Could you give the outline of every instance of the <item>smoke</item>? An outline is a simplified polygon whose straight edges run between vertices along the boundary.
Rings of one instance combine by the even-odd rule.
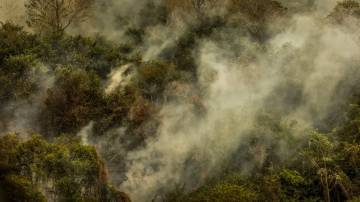
[[[89,36],[100,35],[104,36],[108,39],[119,43],[123,42],[127,42],[126,31],[130,28],[138,27],[143,25],[142,21],[147,19],[142,18],[143,12],[150,3],[155,7],[160,4],[161,0],[139,0],[135,1],[131,0],[108,0],[106,1],[100,0],[95,2],[90,13],[90,18],[86,22],[74,25],[75,26],[70,27],[69,33],[74,34],[88,35]],[[151,17],[150,15],[145,17]]]
[[[105,90],[105,92],[107,95],[112,93],[113,91],[117,89],[121,86],[125,86],[130,80],[132,78],[133,74],[132,74],[135,68],[133,64],[127,64],[117,68],[116,68],[110,73],[109,77]]]
[[[185,33],[186,29],[186,28],[178,24],[174,25],[175,24],[171,24],[167,26],[161,25],[150,27],[147,31],[147,35],[144,46],[143,51],[144,52],[143,56],[143,60],[145,61],[149,61],[153,60],[157,58],[168,48],[173,47],[180,37]]]
[[[357,68],[360,58],[359,23],[357,19],[348,18],[342,25],[332,23],[325,18],[336,4],[336,0],[300,1],[282,1],[289,8],[301,8],[294,16],[289,16],[284,24],[272,22],[275,31],[266,42],[259,42],[243,34],[243,27],[219,28],[209,38],[196,40],[199,45],[196,57],[198,66],[197,75],[199,83],[188,84],[189,92],[201,91],[201,100],[194,101],[193,93],[183,93],[186,98],[168,102],[162,106],[159,116],[161,120],[158,132],[146,140],[144,146],[131,150],[127,149],[126,131],[124,127],[110,131],[96,144],[105,152],[118,154],[123,161],[121,165],[112,165],[109,169],[113,182],[120,183],[121,190],[129,193],[135,202],[142,201],[161,200],[161,196],[179,185],[184,186],[188,192],[202,185],[208,179],[220,172],[223,166],[238,150],[252,131],[256,132],[260,124],[257,117],[264,111],[274,112],[279,115],[282,124],[297,123],[290,128],[293,136],[303,136],[306,129],[317,128],[328,115],[328,110],[343,103],[349,88],[360,76]],[[85,33],[89,35],[100,34],[118,43],[126,42],[126,31],[132,27],[138,28],[146,24],[140,14],[147,8],[149,2],[153,2],[156,6],[162,5],[160,1],[143,0],[139,1],[127,0],[97,2],[91,22],[72,27],[69,33]],[[149,23],[144,28],[144,40],[140,50],[143,54],[143,60],[148,61],[159,58],[166,49],[173,46],[186,31],[191,22],[173,19],[163,23]],[[42,103],[40,95],[35,97],[31,104],[13,103],[4,108],[14,114],[15,120],[6,124],[10,131],[16,131],[36,125],[33,121],[36,116],[38,107],[32,103]],[[128,82],[133,74],[129,73],[129,69],[135,68],[131,63],[113,70],[104,90],[107,95]],[[259,148],[260,154],[251,161],[239,159],[243,173],[247,174],[257,165],[262,164],[266,156],[265,148]],[[93,121],[78,133],[84,143],[88,144],[93,132]],[[286,159],[292,152],[288,145],[283,145],[278,152],[279,157]],[[52,77],[47,78],[42,86],[51,86]],[[8,18],[12,15],[2,12],[1,19]],[[265,133],[270,133],[265,125]]]
[[[319,1],[314,1],[314,3],[317,13],[321,15],[325,15],[327,14],[336,6],[337,2],[340,2],[337,0],[317,0]]]
[[[90,123],[80,130],[80,132],[76,135],[81,138],[81,143],[85,145],[89,145],[90,143],[89,138],[92,134],[94,123],[92,120]]]
[[[0,21],[3,22],[10,21],[21,25],[25,25],[25,8],[24,6],[25,0],[0,0]]]
[[[127,174],[127,180],[121,184],[121,189],[129,193],[134,201],[143,201],[160,200],[161,195],[173,189],[178,185],[183,185],[187,191],[199,186],[208,178],[220,171],[225,161],[233,155],[245,140],[249,131],[254,131],[258,125],[257,118],[261,111],[268,109],[280,113],[282,123],[297,123],[292,132],[294,136],[301,136],[305,130],[315,127],[326,117],[330,108],[343,100],[342,94],[348,86],[338,87],[345,79],[352,79],[351,84],[359,73],[354,67],[358,64],[360,56],[359,38],[356,34],[359,30],[356,19],[347,19],[353,22],[342,25],[336,25],[318,18],[316,13],[304,15],[295,15],[290,20],[290,26],[281,28],[281,32],[276,34],[265,44],[260,44],[246,37],[238,36],[236,31],[230,32],[226,29],[220,30],[217,34],[226,36],[231,43],[222,42],[211,38],[202,42],[198,59],[200,85],[203,89],[206,111],[205,115],[199,115],[191,103],[183,102],[169,103],[163,106],[160,114],[161,124],[157,135],[147,141],[145,147],[137,150],[128,152],[126,158]],[[256,162],[244,162],[241,166],[244,172],[251,170]],[[288,151],[279,156],[286,159],[286,153],[291,153],[291,149],[285,146],[280,151]],[[233,50],[241,50],[234,55]]]
[[[51,88],[54,84],[55,78],[52,72],[45,65],[39,64],[33,67],[29,75],[28,74],[28,79],[33,81],[36,85],[36,91],[27,98],[26,99],[12,100],[5,104],[0,107],[0,113],[2,117],[0,121],[0,135],[10,133],[17,133],[25,137],[29,134],[40,131],[38,121],[38,117],[42,107],[43,101],[46,95],[47,89]]]

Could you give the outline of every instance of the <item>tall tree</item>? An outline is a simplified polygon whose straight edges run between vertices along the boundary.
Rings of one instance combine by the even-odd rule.
[[[27,0],[25,4],[27,16],[27,24],[31,27],[37,31],[41,33],[47,33],[60,34],[64,32],[71,24],[75,22],[79,22],[83,21],[87,19],[89,15],[89,10],[93,4],[94,0]]]

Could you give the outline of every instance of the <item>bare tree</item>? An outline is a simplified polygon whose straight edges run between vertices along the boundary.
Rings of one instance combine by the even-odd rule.
[[[58,34],[63,33],[71,24],[75,22],[79,22],[83,21],[87,19],[89,15],[89,10],[93,4],[94,0],[27,0],[25,4],[27,16],[27,24],[34,29],[42,33],[47,32]]]

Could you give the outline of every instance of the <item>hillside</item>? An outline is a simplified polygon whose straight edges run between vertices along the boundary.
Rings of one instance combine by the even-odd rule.
[[[131,202],[211,202],[290,201],[325,202],[360,201],[360,2],[353,0],[300,0],[292,1],[278,0],[136,0],[7,0],[0,3],[0,201],[9,202],[57,201]]]

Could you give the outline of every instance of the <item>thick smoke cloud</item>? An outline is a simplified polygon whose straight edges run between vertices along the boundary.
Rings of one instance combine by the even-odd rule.
[[[25,25],[25,8],[24,6],[25,0],[1,0],[0,3],[0,21],[4,22],[9,21],[20,24],[21,25]]]
[[[284,25],[274,22],[275,30],[281,30],[273,34],[264,45],[246,36],[241,35],[238,29],[219,29],[214,35],[204,40],[199,40],[199,53],[197,59],[199,83],[194,85],[198,85],[203,96],[201,104],[206,112],[200,113],[193,104],[186,101],[179,101],[167,103],[163,106],[159,115],[161,124],[156,135],[146,140],[145,146],[128,152],[123,145],[114,145],[125,140],[118,140],[125,136],[126,129],[121,128],[108,131],[110,135],[96,143],[102,149],[106,150],[111,143],[111,149],[123,156],[125,167],[118,165],[119,169],[114,165],[109,169],[112,180],[136,202],[143,201],[160,200],[162,195],[179,185],[184,186],[187,191],[193,190],[203,184],[205,180],[217,174],[245,140],[249,132],[255,130],[258,125],[257,116],[265,109],[279,113],[283,124],[297,123],[291,127],[293,136],[303,136],[306,129],[318,127],[319,122],[326,118],[328,109],[344,101],[340,95],[347,94],[346,90],[360,74],[355,68],[360,59],[359,22],[355,19],[347,18],[348,23],[341,25],[329,23],[326,17],[336,4],[336,0],[306,1],[283,1],[284,5],[290,8],[302,7],[305,12],[300,12],[288,19]],[[142,24],[138,17],[148,1],[117,0],[98,2],[94,9],[94,22],[71,28],[70,33],[82,33],[84,29],[89,35],[100,34],[121,44],[127,27]],[[145,61],[156,59],[166,47],[171,47],[187,29],[186,24],[172,21],[165,24],[151,26],[146,29],[143,51]],[[34,123],[26,122],[36,116],[36,107],[16,103],[10,105],[5,109],[16,109],[13,116],[18,117],[8,124],[11,129],[17,131],[21,128],[27,128]],[[108,94],[129,80],[125,73],[131,64],[114,69],[104,90]],[[239,161],[244,174],[249,173],[257,164],[261,164],[266,154],[264,150],[260,156],[252,161]],[[85,145],[93,143],[88,139],[92,134],[93,121],[78,133]],[[279,149],[280,158],[287,158],[286,154],[290,155],[292,150],[285,145]],[[0,20],[9,18],[10,14],[1,13]],[[46,79],[46,86],[51,86],[52,79]],[[127,22],[133,15],[135,20]],[[195,91],[190,84],[190,91]],[[219,41],[218,38],[227,38]]]
[[[323,22],[327,19],[319,19],[317,14],[294,15],[290,21],[291,26],[282,28],[281,32],[276,34],[265,44],[259,44],[245,37],[238,37],[237,32],[229,33],[227,29],[220,32],[231,38],[232,44],[223,44],[211,39],[202,42],[198,62],[200,79],[207,111],[205,115],[199,116],[189,103],[170,103],[163,106],[160,117],[162,117],[161,125],[156,137],[147,141],[145,147],[139,150],[129,152],[126,157],[127,171],[126,175],[127,179],[121,186],[123,190],[127,191],[135,201],[149,201],[179,185],[189,190],[201,185],[204,180],[218,172],[225,161],[233,155],[245,139],[248,132],[255,129],[257,125],[256,118],[263,109],[270,109],[281,114],[281,121],[285,123],[296,123],[292,130],[294,136],[303,136],[305,130],[314,127],[327,116],[329,108],[340,102],[338,95],[343,93],[344,89],[339,87],[340,83],[347,79],[354,79],[359,73],[354,69],[354,65],[359,63],[360,52],[357,23],[353,22],[346,25],[338,25]],[[243,172],[247,174],[258,162],[243,162]],[[286,158],[286,153],[291,153],[291,149],[284,146],[281,150],[286,152],[281,154],[282,158]],[[233,50],[239,50],[241,46],[240,56],[234,58]],[[297,99],[297,103],[293,103],[293,99]]]

